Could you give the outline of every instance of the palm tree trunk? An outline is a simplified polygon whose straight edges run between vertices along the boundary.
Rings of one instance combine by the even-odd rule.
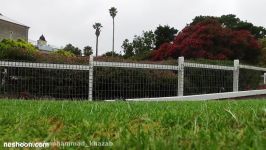
[[[98,55],[98,36],[96,36],[96,58]]]
[[[114,17],[113,20],[113,37],[112,50],[112,57],[114,54],[114,29],[115,31],[114,22]]]

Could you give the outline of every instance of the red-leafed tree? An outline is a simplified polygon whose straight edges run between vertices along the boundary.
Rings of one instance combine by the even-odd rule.
[[[210,19],[198,23],[189,25],[182,30],[175,38],[173,42],[169,43],[164,43],[156,50],[152,54],[152,60],[161,60],[169,58],[178,58],[179,56],[183,56],[186,58],[199,58],[212,59],[223,60],[230,59],[228,60],[239,59],[251,63],[253,63],[257,61],[260,54],[260,48],[259,44],[257,40],[249,31],[245,30],[234,30],[227,28],[214,19]]]

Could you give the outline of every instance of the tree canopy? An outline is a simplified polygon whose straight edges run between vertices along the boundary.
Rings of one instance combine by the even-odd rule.
[[[103,56],[109,56],[116,57],[120,57],[121,55],[117,53],[112,51],[109,51],[102,55]]]
[[[209,19],[201,21],[197,23],[193,23],[184,28],[176,37],[172,43],[165,43],[161,45],[159,49],[155,50],[152,55],[152,60],[160,60],[170,58],[176,58],[180,56],[183,56],[187,58],[197,58],[216,59],[220,60],[231,59],[229,60],[238,59],[251,63],[257,61],[260,54],[260,47],[258,42],[256,38],[252,35],[250,31],[246,30],[235,30],[226,27],[218,21],[214,19]]]
[[[240,19],[235,16],[237,15],[230,14],[228,15],[222,15],[221,17],[207,16],[199,16],[195,17],[190,25],[194,25],[203,21],[210,20],[216,20],[224,26],[224,27],[229,28],[233,30],[246,30],[250,31],[252,35],[253,35],[257,38],[261,38],[266,37],[266,30],[264,27],[260,26],[256,26],[249,22],[240,20]]]
[[[159,47],[162,44],[166,42],[169,42],[173,40],[178,30],[174,28],[167,25],[163,26],[159,25],[154,32],[152,30],[148,31],[143,31],[142,35],[139,36],[135,35],[133,41],[131,42],[127,39],[125,39],[122,45],[122,47],[124,50],[124,56],[125,58],[136,57],[140,59],[147,59],[149,56],[152,50]]]
[[[173,27],[171,27],[167,25],[163,26],[159,25],[154,32],[155,36],[155,44],[156,48],[159,48],[160,45],[166,42],[170,42],[174,40],[175,36],[178,32],[178,30]]]
[[[78,56],[79,55],[81,55],[81,50],[77,47],[75,47],[71,44],[67,44],[64,48],[63,50],[70,52]]]
[[[116,18],[115,17],[117,14],[118,13],[117,8],[113,7],[112,6],[109,10],[110,15],[112,18]]]
[[[95,23],[93,26],[93,27],[96,31],[95,32],[96,36],[99,36],[101,31],[102,26],[103,27],[101,23]]]
[[[93,51],[91,46],[88,46],[84,47],[83,51],[85,56],[89,56],[93,54]]]
[[[145,57],[147,54],[148,53],[155,48],[155,36],[153,32],[154,31],[143,31],[143,34],[140,36],[135,35],[133,41],[131,42],[127,39],[124,40],[122,47],[124,50],[124,56],[127,58],[134,56],[139,57]]]

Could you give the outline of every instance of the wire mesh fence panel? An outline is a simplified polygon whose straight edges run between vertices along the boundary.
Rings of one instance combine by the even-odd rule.
[[[87,70],[82,70],[82,66],[76,65],[52,64],[35,63],[13,62],[6,62],[3,66],[3,62],[0,62],[1,66],[0,68],[1,74],[1,87],[0,89],[1,97],[16,98],[32,98],[39,99],[43,98],[56,99],[88,99],[88,87],[89,79],[88,81],[89,71]]]
[[[264,83],[264,71],[248,69],[244,68],[240,68],[239,81],[239,89],[240,91],[255,90],[262,89],[266,89],[266,87]]]
[[[178,81],[177,70],[169,70],[159,69],[156,65],[157,69],[148,69],[152,66],[147,64],[140,66],[140,64],[132,64],[134,63],[129,64],[123,63],[125,64],[115,64],[121,67],[108,66],[102,66],[94,67],[94,75],[93,94],[94,100],[107,100],[118,99],[141,98],[166,97],[177,96],[178,90]],[[96,66],[97,64],[102,62],[94,62]],[[167,68],[167,66],[160,66],[158,67],[163,67]],[[130,66],[123,66],[128,65]]]
[[[218,66],[201,64],[196,64],[190,63],[186,65],[185,64],[184,73],[184,95],[191,95],[206,94],[215,93],[232,92],[233,90],[233,72],[231,67],[222,66]]]
[[[184,62],[184,58],[181,58],[178,65],[147,64],[112,62],[106,62],[94,61],[90,59],[89,64],[85,65],[38,63],[4,61],[0,61],[0,97],[11,98],[52,99],[80,99],[93,100],[134,99],[157,98],[174,97],[186,95],[195,95],[230,92],[239,90],[242,91],[247,90],[266,89],[266,68],[243,65],[236,63],[232,67],[232,61],[224,63],[219,61],[211,62],[206,61],[197,63],[193,62]]]

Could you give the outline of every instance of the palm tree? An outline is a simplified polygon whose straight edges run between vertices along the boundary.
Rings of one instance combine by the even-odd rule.
[[[101,30],[100,30],[103,26],[102,27],[101,23],[95,23],[93,26],[93,28],[97,31],[95,32],[96,36],[96,58],[98,55],[98,38],[100,35]]]
[[[112,50],[112,57],[114,53],[114,29],[115,31],[114,24],[114,19],[116,15],[118,12],[116,8],[115,7],[111,7],[109,10],[110,16],[112,17],[113,21],[113,37]]]

